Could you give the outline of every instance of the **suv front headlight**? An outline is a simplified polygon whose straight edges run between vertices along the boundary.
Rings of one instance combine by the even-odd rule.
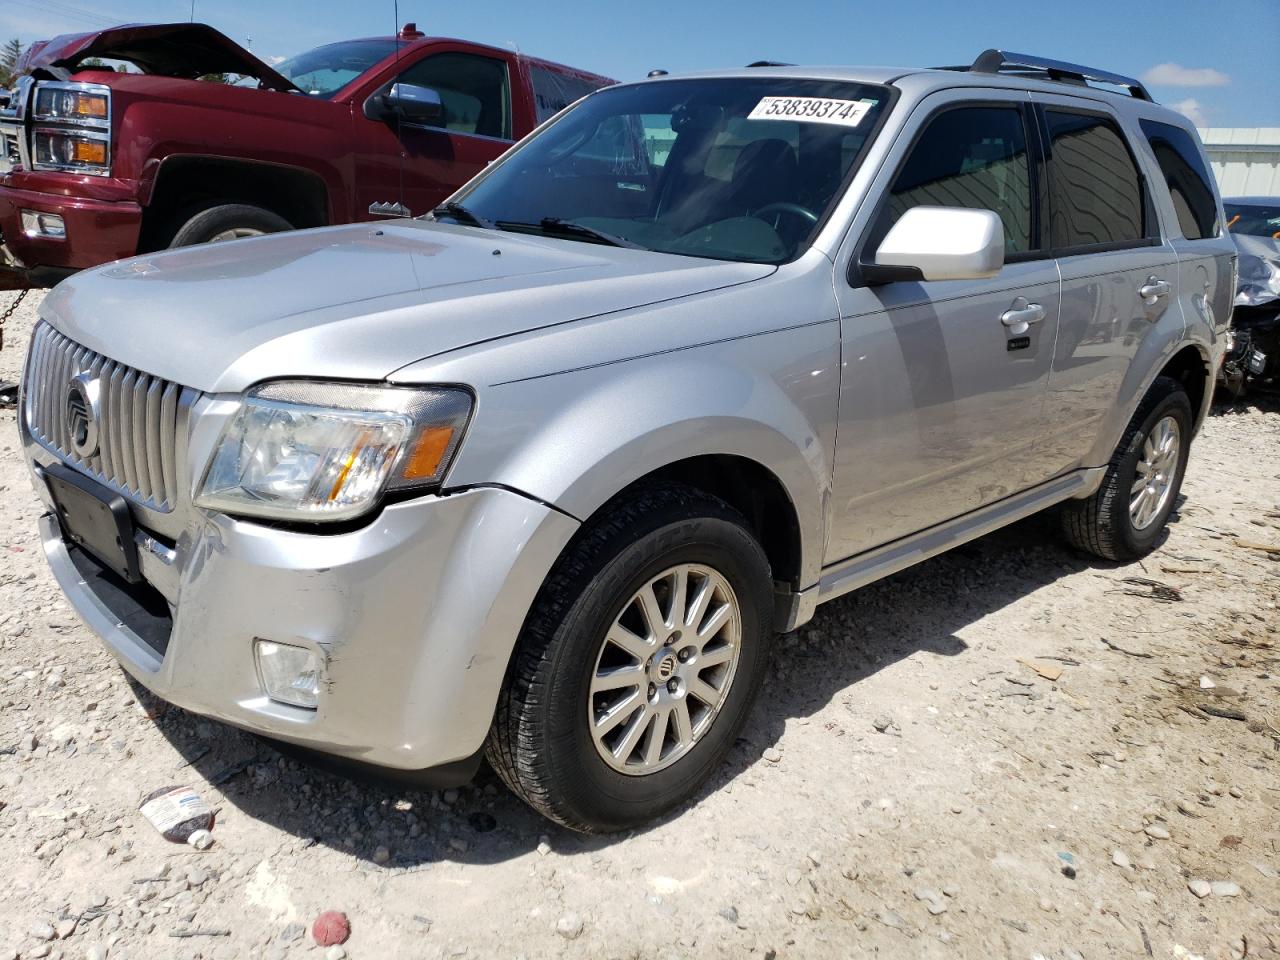
[[[298,381],[268,384],[251,392],[222,432],[194,503],[201,507],[238,515],[304,521],[348,520],[371,509],[385,490],[432,487],[440,482],[461,439],[472,408],[471,394],[457,388],[421,389]]]

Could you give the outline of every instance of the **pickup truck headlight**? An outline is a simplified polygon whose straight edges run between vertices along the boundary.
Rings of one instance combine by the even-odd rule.
[[[32,168],[104,176],[109,174],[111,166],[110,134],[111,126],[111,90],[104,85],[57,81],[40,81],[36,83],[31,113],[34,121],[31,136]]]
[[[61,121],[106,127],[108,123],[110,96],[107,88],[88,85],[65,85],[42,83],[37,88],[34,110],[37,121]]]
[[[469,394],[459,389],[414,389],[298,381],[269,384],[250,393],[222,433],[195,501],[197,506],[239,515],[303,521],[348,520],[371,509],[385,490],[438,486],[462,437],[473,405]]]
[[[80,172],[97,175],[106,175],[110,169],[109,144],[104,137],[81,132],[38,128],[33,132],[33,168],[38,169],[49,169],[67,172]]]

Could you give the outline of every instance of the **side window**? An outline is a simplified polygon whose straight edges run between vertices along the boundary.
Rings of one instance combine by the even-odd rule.
[[[1101,116],[1048,109],[1045,113],[1050,144],[1049,169],[1050,240],[1055,249],[1083,247],[1106,244],[1140,243],[1148,236],[1142,178],[1120,130],[1112,120]]]
[[[878,222],[875,235],[881,239],[909,208],[924,205],[988,209],[998,213],[1004,224],[1006,253],[1021,253],[1034,249],[1030,168],[1022,110],[1017,107],[975,106],[949,109],[931,119],[908,156],[891,187],[888,203]]]
[[[401,82],[432,88],[440,94],[445,114],[444,126],[448,131],[510,139],[510,90],[507,66],[503,61],[464,53],[440,53],[426,58],[408,69],[398,78]]]
[[[1140,124],[1163,174],[1172,199],[1183,235],[1188,239],[1202,239],[1217,236],[1219,229],[1215,196],[1200,152],[1190,134],[1185,130],[1174,125],[1143,119]]]
[[[596,84],[571,74],[563,73],[535,64],[530,64],[530,74],[535,104],[536,120],[540,124],[579,99],[597,89]]]

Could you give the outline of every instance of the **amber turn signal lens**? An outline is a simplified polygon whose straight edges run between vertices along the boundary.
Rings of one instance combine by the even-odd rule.
[[[106,120],[107,115],[107,98],[101,95],[88,95],[80,94],[75,97],[74,114],[81,117]]]
[[[449,426],[425,426],[419,433],[401,471],[401,477],[406,480],[428,480],[435,476],[448,449],[454,434],[454,428]]]
[[[105,143],[90,141],[75,141],[73,147],[73,159],[77,162],[99,165],[105,165],[107,157],[107,148]]]

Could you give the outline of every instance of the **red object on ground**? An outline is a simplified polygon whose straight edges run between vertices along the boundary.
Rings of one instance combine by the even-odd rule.
[[[350,924],[345,914],[335,911],[326,911],[318,916],[313,925],[312,932],[313,938],[318,945],[327,946],[345,943],[350,935]]]

